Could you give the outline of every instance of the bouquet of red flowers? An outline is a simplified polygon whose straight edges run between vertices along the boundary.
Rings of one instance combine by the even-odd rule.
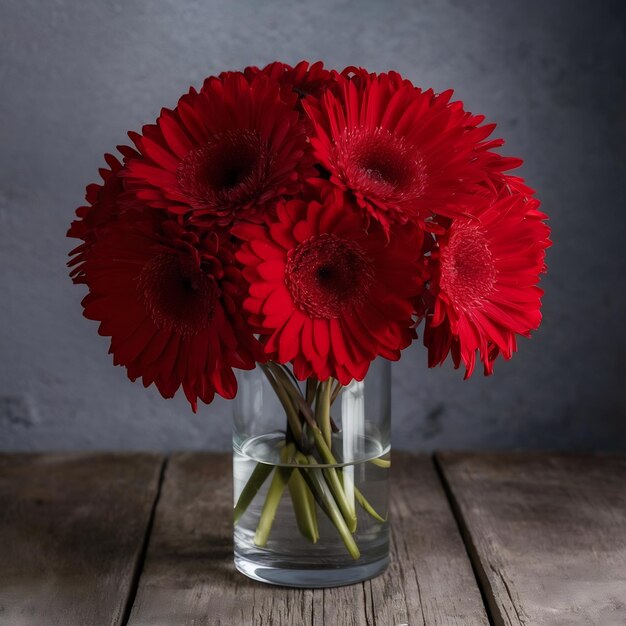
[[[87,187],[87,206],[80,207],[67,235],[83,241],[71,254],[72,279],[89,287],[83,303],[85,317],[99,322],[99,333],[110,337],[114,363],[127,367],[129,379],[155,385],[164,398],[172,397],[181,386],[195,412],[198,398],[209,404],[216,394],[233,399],[238,389],[233,369],[251,369],[260,363],[286,409],[294,454],[309,451],[305,439],[312,441],[321,461],[331,463],[329,407],[340,386],[363,379],[375,358],[394,360],[416,339],[419,324],[431,367],[442,363],[449,356],[471,376],[478,356],[487,375],[499,355],[509,360],[516,349],[516,339],[537,328],[541,320],[539,280],[550,233],[534,193],[521,179],[508,173],[522,162],[495,152],[504,141],[490,138],[495,126],[464,110],[449,90],[440,94],[421,89],[394,72],[375,74],[351,66],[340,72],[302,62],[293,67],[279,62],[207,78],[199,92],[192,88],[172,110],[163,109],[156,122],[128,135],[135,147],[118,146],[122,161],[108,153],[101,183]],[[350,530],[351,514],[343,505],[340,482],[328,476],[329,487]],[[342,523],[334,519],[350,550],[355,550]],[[308,382],[302,394],[294,379]],[[326,501],[327,513],[336,506]]]

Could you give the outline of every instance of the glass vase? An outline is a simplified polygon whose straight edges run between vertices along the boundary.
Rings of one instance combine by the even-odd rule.
[[[239,390],[234,403],[233,466],[235,519],[234,532],[234,558],[237,569],[251,578],[269,583],[297,587],[327,587],[351,584],[374,577],[385,570],[389,561],[388,492],[390,457],[390,369],[388,361],[380,359],[373,362],[364,381],[342,386],[332,379],[322,382],[313,379],[303,382],[296,381],[288,367],[271,363],[238,373]]]

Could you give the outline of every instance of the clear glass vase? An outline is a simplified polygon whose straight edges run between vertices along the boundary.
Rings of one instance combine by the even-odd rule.
[[[341,387],[335,380],[296,382],[288,368],[271,363],[238,374],[239,390],[234,404],[233,465],[235,518],[234,533],[234,556],[237,569],[249,577],[269,583],[298,587],[329,587],[355,583],[376,576],[385,570],[389,561],[388,491],[390,457],[390,363],[378,358],[372,364],[364,381]]]

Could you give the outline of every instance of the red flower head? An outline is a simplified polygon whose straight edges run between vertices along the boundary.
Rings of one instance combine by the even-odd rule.
[[[245,241],[236,257],[244,266],[244,276],[250,284],[248,297],[243,304],[250,322],[264,336],[266,355],[282,363],[292,361],[295,374],[300,380],[312,375],[323,381],[331,376],[346,384],[353,379],[362,380],[371,362],[377,355],[396,360],[413,338],[411,299],[421,291],[424,280],[420,259],[421,232],[414,225],[397,228],[389,241],[381,227],[374,223],[367,229],[363,215],[354,207],[346,205],[342,194],[335,191],[327,194],[324,202],[293,200],[278,207],[278,221],[268,226],[246,224],[234,228],[234,234]]]
[[[529,197],[534,195],[535,191],[526,184],[523,178],[506,173],[510,170],[520,167],[523,163],[522,159],[514,157],[507,157],[493,151],[493,149],[501,147],[505,141],[501,139],[493,139],[482,142],[476,149],[485,171],[485,178],[477,190],[477,193],[488,197],[494,201],[503,195],[521,194]],[[478,127],[484,120],[484,116],[466,113],[466,125],[468,133],[475,133],[487,128],[495,129],[495,124]]]
[[[67,237],[80,239],[84,242],[69,253],[73,259],[67,264],[73,268],[70,275],[75,284],[85,283],[82,265],[92,244],[105,233],[109,225],[116,220],[119,215],[132,206],[125,197],[122,173],[122,165],[116,157],[110,154],[105,154],[105,160],[110,169],[104,168],[99,169],[104,184],[93,183],[87,186],[85,198],[88,204],[80,207],[76,210],[77,219],[72,222],[67,233]],[[137,154],[133,149],[126,146],[118,146],[121,153],[129,157]]]
[[[466,368],[466,378],[472,374],[478,350],[486,374],[492,374],[494,360],[500,353],[508,360],[516,350],[516,335],[527,336],[539,326],[542,290],[537,286],[539,274],[545,271],[545,250],[549,245],[549,229],[543,221],[545,215],[538,211],[538,200],[519,194],[504,193],[494,204],[485,198],[483,205],[475,209],[472,216],[456,218],[445,234],[438,238],[438,248],[431,256],[432,277],[429,291],[433,302],[427,315],[424,342],[428,349],[430,367],[443,363],[450,351],[456,368],[463,362]]]
[[[325,69],[321,61],[311,64],[303,60],[293,67],[287,64],[278,61],[269,64],[260,70],[255,67],[245,68],[244,73],[250,80],[260,73],[276,81],[282,86],[286,86],[295,92],[300,99],[310,95],[318,99],[329,85],[333,83],[338,73]]]
[[[313,123],[315,135],[311,140],[316,157],[331,176],[331,181],[341,189],[351,191],[362,208],[386,228],[393,222],[403,223],[411,219],[423,220],[435,214],[454,217],[476,202],[475,186],[485,179],[483,140],[493,131],[493,126],[468,128],[468,115],[463,111],[461,103],[450,103],[451,90],[437,96],[430,90],[423,92],[395,73],[376,75],[348,68],[356,74],[350,77],[345,73],[337,78],[336,86],[326,91],[319,100],[305,99],[304,106]]]
[[[298,99],[294,93],[288,102],[277,83],[260,74],[249,82],[241,72],[207,79],[200,93],[193,90],[181,98],[174,111],[163,109],[156,125],[144,126],[142,135],[130,134],[142,157],[128,161],[126,174],[128,185],[138,199],[153,207],[167,210],[174,214],[189,215],[192,221],[224,226],[236,221],[262,221],[273,208],[278,199],[299,193],[302,180],[311,173],[311,160],[307,157],[308,142],[304,128],[294,107]]]
[[[232,368],[252,369],[262,351],[241,316],[242,277],[234,262],[233,251],[214,234],[183,227],[151,210],[147,216],[129,211],[109,227],[107,235],[95,242],[81,267],[90,292],[83,300],[84,316],[100,322],[99,334],[112,337],[110,350],[116,364],[126,366],[131,381],[141,377],[146,387],[154,383],[163,397],[172,397],[181,385],[195,412],[197,397],[209,404],[216,393],[231,399],[236,394],[236,382]]]

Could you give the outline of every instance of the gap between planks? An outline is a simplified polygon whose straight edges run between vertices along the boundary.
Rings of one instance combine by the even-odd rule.
[[[169,455],[165,455],[161,463],[155,494],[146,528],[143,541],[132,576],[124,609],[120,622],[120,626],[127,626],[136,597],[140,579],[143,572],[155,517],[169,460]]]
[[[466,521],[463,516],[461,509],[456,499],[440,462],[438,453],[434,453],[431,457],[438,476],[447,499],[453,516],[455,520],[469,559],[477,586],[480,592],[483,603],[490,626],[495,626],[493,614],[493,604],[495,600],[492,596],[489,585],[485,584],[486,578],[482,562],[472,541]]]

